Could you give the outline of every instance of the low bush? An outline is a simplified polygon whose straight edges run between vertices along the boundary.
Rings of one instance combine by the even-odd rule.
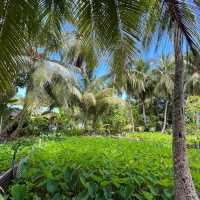
[[[126,129],[128,128],[126,128],[130,123],[127,117],[127,110],[124,108],[119,107],[115,106],[113,106],[112,109],[110,109],[108,114],[102,119],[104,127],[104,130],[103,129],[102,133],[105,132],[104,133],[106,132],[110,134],[120,134],[127,130]]]
[[[28,123],[27,121],[27,126],[25,130],[27,136],[28,135],[34,135],[36,136],[48,131],[48,119],[42,116],[35,116],[37,117],[33,117],[31,118],[30,116]]]

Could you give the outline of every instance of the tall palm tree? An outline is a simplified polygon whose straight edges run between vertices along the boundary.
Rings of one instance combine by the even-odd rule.
[[[184,59],[186,67],[187,67],[185,71],[185,79],[184,89],[186,94],[189,95],[199,95],[200,93],[200,86],[199,88],[200,82],[200,75],[199,64],[200,66],[199,56],[197,55],[194,56],[191,52],[187,54]]]
[[[98,119],[107,109],[109,105],[118,104],[123,101],[114,96],[114,88],[108,88],[106,82],[109,78],[109,75],[102,76],[98,78],[96,77],[95,72],[97,65],[97,57],[93,47],[92,47],[90,43],[86,45],[81,45],[80,38],[75,34],[67,34],[65,33],[62,37],[60,42],[61,46],[60,47],[61,51],[59,51],[60,59],[59,61],[48,58],[42,62],[38,63],[40,65],[36,71],[33,75],[34,79],[34,85],[33,96],[40,96],[39,101],[44,104],[45,103],[50,105],[50,111],[54,106],[61,107],[79,107],[81,112],[84,116],[84,120],[92,120],[93,126],[94,131],[96,131],[96,124]],[[37,103],[36,99],[34,99],[34,103]],[[65,95],[63,95],[63,91],[65,91]],[[62,41],[68,41],[67,43]]]
[[[151,97],[152,92],[153,82],[152,77],[150,73],[150,63],[145,61],[141,59],[134,61],[132,68],[128,70],[127,77],[126,90],[128,94],[128,95],[136,97],[138,99],[142,106],[142,111],[145,129],[146,131],[147,127],[147,121],[146,110],[145,106],[146,102],[148,102]]]
[[[156,0],[152,5],[152,9],[150,10],[149,19],[145,30],[146,34],[146,38],[151,40],[153,35],[158,37],[158,41],[168,34],[171,37],[174,49],[175,61],[175,74],[174,89],[173,112],[173,161],[175,181],[175,200],[184,200],[189,199],[194,200],[198,199],[197,193],[196,193],[189,167],[186,152],[185,130],[184,113],[184,91],[183,87],[184,83],[184,73],[183,50],[183,43],[187,43],[189,47],[190,47],[194,54],[197,54],[195,49],[199,48],[196,38],[198,37],[198,30],[196,26],[197,22],[196,13],[197,9],[194,4],[189,1],[171,0],[164,0],[157,2]]]
[[[159,68],[155,70],[157,80],[156,81],[156,86],[154,90],[155,94],[159,96],[159,97],[163,97],[165,100],[164,118],[162,130],[162,133],[164,133],[166,128],[167,119],[167,115],[168,105],[171,99],[174,86],[174,72],[173,74],[174,67],[174,63],[169,56],[166,56],[162,55],[159,66]]]

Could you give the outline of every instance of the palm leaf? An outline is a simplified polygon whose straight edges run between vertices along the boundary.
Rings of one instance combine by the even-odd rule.
[[[157,40],[157,48],[164,37],[166,41],[166,38],[168,36],[172,38],[175,29],[178,28],[182,35],[181,37],[185,40],[195,54],[196,52],[195,48],[199,49],[198,39],[199,37],[195,14],[194,9],[195,11],[195,5],[187,1],[173,0],[164,0],[160,1],[154,0],[151,5],[147,17],[147,22],[145,28],[144,46],[150,46],[155,39]]]
[[[42,28],[43,32],[44,32],[53,27],[52,26],[57,28],[57,32],[61,28],[61,24],[63,20],[66,13],[70,15],[67,11],[70,6],[66,2],[68,1],[62,0],[24,0],[20,1],[10,0],[2,0],[0,3],[0,47],[1,45],[0,54],[0,96],[2,97],[6,95],[7,91],[10,88],[14,87],[15,78],[20,66],[24,66],[24,61],[22,57],[25,53],[29,44],[32,39],[37,37],[40,32],[41,25],[45,27]]]

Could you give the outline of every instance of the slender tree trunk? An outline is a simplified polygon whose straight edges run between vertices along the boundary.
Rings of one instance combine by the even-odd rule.
[[[27,111],[25,107],[24,107],[22,111],[21,110],[22,113],[19,119],[17,127],[14,131],[10,136],[12,137],[10,138],[16,138],[20,136],[23,132],[23,129],[22,131],[24,123],[26,119]]]
[[[10,137],[17,128],[20,120],[21,119],[22,111],[14,118],[16,119],[12,119],[14,120],[8,124],[1,132],[0,136],[0,140],[2,140],[2,141]]]
[[[144,122],[145,130],[147,129],[147,119],[146,114],[145,105],[143,101],[142,103],[143,117]]]
[[[2,131],[3,121],[3,117],[1,115],[0,120],[0,135]]]
[[[184,115],[184,96],[183,92],[184,76],[184,66],[181,45],[182,42],[180,32],[177,28],[174,38],[175,58],[175,66],[176,64],[175,73],[175,84],[174,91],[173,114],[173,165],[174,169],[175,187],[175,200],[199,200],[193,183],[192,178],[189,167],[186,152],[186,143]]]
[[[134,132],[134,121],[132,108],[131,104],[130,97],[128,97],[128,102],[130,111],[131,123],[131,131]]]
[[[89,131],[87,130],[88,128],[87,119],[86,115],[83,120],[83,123],[85,132]]]
[[[97,124],[97,119],[95,115],[94,116],[92,122],[92,126],[94,134],[96,135],[97,133],[97,126],[96,128]]]
[[[28,102],[27,97],[28,99],[29,86],[27,86],[26,94],[24,103],[23,108],[17,115],[13,120],[13,121],[8,124],[1,132],[0,136],[0,140],[2,140],[13,138],[20,136],[22,130],[22,126],[23,127],[27,112],[28,106]]]
[[[164,133],[166,128],[167,118],[167,117],[168,103],[170,102],[166,101],[165,106],[164,116],[164,120],[162,129],[162,133]]]

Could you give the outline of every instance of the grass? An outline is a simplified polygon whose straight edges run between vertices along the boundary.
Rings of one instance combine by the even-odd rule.
[[[38,197],[45,199],[66,199],[91,199],[171,199],[173,194],[173,176],[171,156],[171,137],[167,135],[162,135],[158,133],[152,134],[141,133],[139,134],[132,134],[124,139],[116,139],[100,137],[67,137],[63,140],[48,140],[36,139],[33,146],[26,142],[25,146],[19,150],[18,159],[26,155],[29,155],[29,161],[26,167],[24,167],[24,178],[19,181],[19,185],[26,188],[27,193],[25,199],[30,199]],[[196,187],[200,193],[200,163],[199,150],[193,150],[188,151],[189,155],[190,165]],[[10,162],[12,150],[12,143],[1,145],[0,158],[0,163],[1,169],[7,168]]]

